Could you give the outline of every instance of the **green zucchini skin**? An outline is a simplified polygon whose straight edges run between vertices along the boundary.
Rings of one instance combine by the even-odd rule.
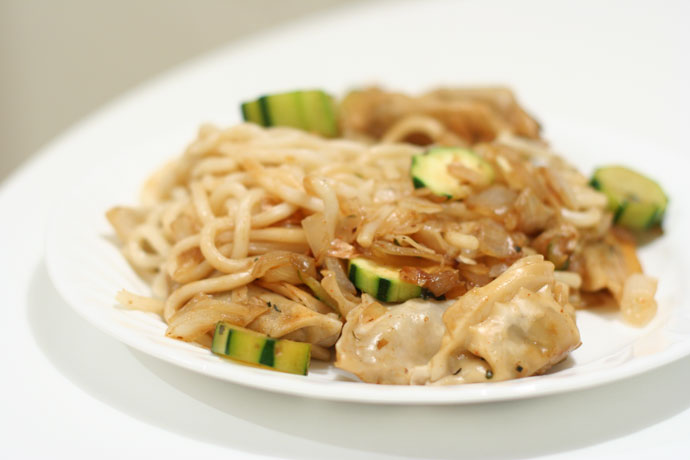
[[[436,195],[448,199],[463,199],[467,194],[467,187],[457,178],[448,173],[448,166],[452,163],[459,163],[481,175],[486,185],[491,184],[496,176],[491,164],[486,161],[470,149],[457,147],[437,147],[428,150],[424,153],[413,156],[410,171],[414,188],[427,188]]]
[[[336,108],[333,98],[322,90],[299,90],[290,92],[267,95],[262,96],[255,100],[246,102],[241,105],[242,116],[245,121],[254,123],[265,127],[278,126],[286,126],[300,129],[327,137],[336,137],[339,133]]]
[[[668,197],[659,184],[653,180],[631,169],[620,166],[607,166],[596,169],[590,182],[591,186],[605,194],[608,200],[608,209],[614,213],[614,223],[632,230],[641,231],[649,229],[662,223],[668,203]]]
[[[362,258],[354,258],[349,261],[348,272],[348,277],[359,290],[373,296],[380,301],[389,302],[403,302],[412,298],[421,297],[423,293],[422,287],[401,280],[398,269],[377,264],[370,260]]]
[[[274,339],[260,333],[243,328],[224,322],[220,322],[216,325],[211,348],[211,352],[247,364],[284,372],[302,375],[307,375],[311,354],[311,344],[282,339]]]

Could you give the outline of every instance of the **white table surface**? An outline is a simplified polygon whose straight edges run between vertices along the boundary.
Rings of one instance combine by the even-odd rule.
[[[0,194],[0,289],[4,293],[0,326],[0,458],[159,458],[210,458],[217,454],[227,458],[352,459],[429,458],[690,458],[690,357],[648,373],[606,386],[559,395],[502,403],[438,407],[373,406],[312,400],[273,394],[211,379],[170,365],[126,347],[85,322],[59,297],[49,278],[42,258],[48,216],[57,197],[99,160],[93,152],[99,142],[122,142],[108,130],[131,101],[144,98],[151,107],[163,105],[171,91],[179,89],[188,120],[222,115],[210,109],[203,88],[193,98],[182,83],[195,70],[184,67],[157,81],[156,89],[139,88],[54,141],[1,185]],[[525,2],[495,11],[499,18],[518,17],[535,43],[545,42],[543,53],[525,66],[548,60],[543,81],[511,80],[545,121],[550,113],[581,112],[591,107],[589,120],[657,139],[666,147],[688,154],[686,132],[690,125],[689,6],[682,2],[584,2],[554,7],[545,2]],[[202,58],[196,67],[246,59],[304,43],[314,36],[345,42],[351,32],[385,40],[407,33],[415,16],[426,25],[438,7],[471,19],[480,2],[428,3],[423,7],[418,4],[364,6],[321,16]],[[136,137],[145,129],[162,129],[152,114],[145,111],[127,121],[125,135]],[[314,76],[314,81],[341,73],[343,81],[355,82],[386,73],[373,68],[365,72],[330,68]],[[570,66],[567,57],[550,53],[555,43],[566,52],[587,53],[588,68]],[[512,78],[498,62],[494,68],[468,70],[470,78]],[[393,50],[389,57],[424,64],[424,59]],[[256,85],[270,85],[272,80],[258,75]],[[542,96],[545,84],[554,90],[551,97]],[[287,70],[285,78],[291,85],[297,77]],[[375,53],[386,48],[378,43]]]

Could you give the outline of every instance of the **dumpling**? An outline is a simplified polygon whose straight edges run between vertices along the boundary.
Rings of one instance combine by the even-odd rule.
[[[565,288],[555,281],[553,276],[554,266],[538,254],[518,260],[500,276],[485,286],[469,291],[446,311],[443,318],[446,330],[441,347],[427,365],[414,369],[411,383],[422,384],[434,383],[449,384],[516,378],[541,373],[564,358],[571,351],[580,345],[580,336],[575,321],[574,309],[567,301],[567,295],[554,296],[554,290],[561,291]],[[486,364],[476,362],[477,357]]]
[[[576,325],[574,308],[567,302],[567,286],[555,281],[553,264],[536,255],[520,259],[500,276],[485,286],[473,289],[453,303],[412,300],[396,306],[383,306],[369,297],[349,313],[336,347],[336,366],[353,373],[365,382],[392,384],[455,384],[504,380],[540,374],[566,357],[568,353],[580,345],[580,335]]]
[[[369,298],[349,313],[340,338],[336,345],[336,360],[335,365],[356,375],[364,382],[390,384],[409,384],[411,371],[416,366],[425,365],[438,350],[445,330],[442,318],[443,312],[450,302],[436,302],[413,299],[399,305],[385,307]]]
[[[446,332],[443,338],[441,348],[432,359],[426,369],[417,369],[413,378],[413,383],[423,383],[434,382],[457,372],[461,366],[457,357],[467,350],[466,345],[471,326],[487,319],[495,303],[510,301],[521,288],[535,291],[554,282],[553,275],[554,267],[552,263],[544,260],[540,254],[520,259],[514,263],[505,272],[485,286],[473,289],[458,299],[444,314],[444,323],[446,327]]]
[[[496,380],[512,379],[541,373],[565,358],[569,352],[580,345],[580,335],[574,320],[574,308],[569,305],[563,306],[556,302],[548,287],[537,292],[522,288],[509,302],[495,304],[488,318],[481,322],[471,326],[466,347],[474,355],[479,356],[488,362],[492,372],[492,378]]]

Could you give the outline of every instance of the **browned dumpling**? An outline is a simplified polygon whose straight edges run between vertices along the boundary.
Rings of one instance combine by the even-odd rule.
[[[480,323],[471,326],[467,346],[471,353],[484,358],[491,368],[493,380],[504,380],[542,373],[565,358],[570,351],[580,345],[580,336],[574,318],[574,309],[569,305],[562,306],[556,301],[548,288],[535,292],[523,288],[508,302],[495,304],[489,317]]]
[[[552,286],[554,282],[553,274],[554,270],[553,264],[544,260],[540,254],[520,259],[494,280],[484,286],[473,289],[459,299],[444,313],[444,323],[446,327],[446,332],[443,338],[441,347],[426,368],[416,370],[412,381],[419,383],[435,382],[450,375],[455,375],[462,367],[462,359],[469,350],[468,345],[470,338],[470,327],[486,320],[492,313],[494,306],[497,302],[508,302],[522,289],[536,291],[546,286]]]
[[[385,307],[369,298],[370,302],[364,302],[351,311],[343,328],[343,333],[336,346],[336,366],[353,373],[365,382],[391,384],[409,384],[411,371],[415,366],[425,365],[438,350],[445,330],[442,319],[443,312],[449,302],[433,302],[415,299],[396,306]]]
[[[473,289],[454,303],[412,300],[396,306],[386,307],[370,299],[350,312],[336,347],[337,357],[335,365],[353,373],[365,382],[396,384],[454,384],[513,379],[542,373],[566,357],[568,353],[580,345],[580,336],[576,325],[574,308],[567,302],[567,288],[554,280],[553,264],[536,255],[521,259],[495,280],[480,288]]]

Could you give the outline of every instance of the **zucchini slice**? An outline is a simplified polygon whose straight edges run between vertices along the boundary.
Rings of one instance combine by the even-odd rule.
[[[311,344],[282,339],[274,339],[263,334],[224,322],[220,322],[216,325],[211,348],[212,352],[243,363],[288,373],[306,375],[309,367],[311,352]]]
[[[364,258],[354,258],[349,261],[348,273],[349,278],[360,291],[365,292],[384,302],[403,302],[409,299],[422,296],[422,288],[414,284],[403,281],[401,279],[399,270],[389,266],[381,265]]]
[[[335,106],[332,97],[320,90],[307,90],[260,96],[257,100],[246,102],[241,105],[242,116],[245,121],[252,122],[266,127],[275,126],[286,126],[300,129],[327,137],[334,137],[338,135],[338,129]]]
[[[653,180],[628,168],[620,166],[608,166],[597,169],[594,173],[590,183],[594,188],[599,190],[607,196],[609,209],[614,212],[614,223],[633,230],[645,230],[661,223],[668,203],[668,198],[661,187]]]
[[[410,172],[415,188],[427,188],[436,195],[452,199],[463,199],[468,193],[468,187],[459,178],[455,177],[448,172],[448,166],[452,163],[458,163],[477,174],[486,185],[491,184],[495,178],[495,173],[491,165],[471,150],[464,148],[450,147],[441,147],[428,150],[422,154],[413,156]]]

